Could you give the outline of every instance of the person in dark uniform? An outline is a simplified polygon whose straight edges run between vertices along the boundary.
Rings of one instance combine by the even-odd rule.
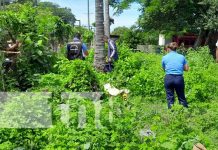
[[[84,60],[87,57],[89,53],[88,54],[88,49],[85,43],[82,42],[81,38],[81,34],[79,33],[77,33],[74,37],[72,42],[69,42],[67,45],[67,56],[68,60],[73,60],[77,58],[82,59],[80,60]],[[78,53],[71,53],[71,49],[74,45],[75,47],[73,48],[77,47],[78,49]],[[74,50],[76,50],[75,48]]]
[[[183,72],[189,70],[189,67],[185,58],[183,55],[177,53],[176,51],[178,47],[177,43],[175,42],[173,42],[169,44],[166,49],[168,52],[168,54],[162,57],[162,67],[164,70],[166,74],[164,81],[165,91],[166,89],[166,95],[168,103],[168,108],[170,109],[174,103],[174,92],[175,90],[178,97],[179,103],[185,107],[188,107],[188,104],[185,95],[185,87],[183,75]]]
[[[107,63],[104,69],[105,72],[111,72],[113,68],[113,62],[118,60],[118,55],[116,43],[111,39],[107,36],[105,34],[103,38],[103,39],[106,44],[107,42],[108,46],[108,53],[107,57],[108,61],[108,65]]]

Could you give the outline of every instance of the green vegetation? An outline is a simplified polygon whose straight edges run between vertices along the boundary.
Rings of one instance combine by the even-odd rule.
[[[4,77],[6,86],[4,90],[8,91],[21,89],[20,90],[24,91],[33,86],[38,77],[39,74],[44,74],[52,71],[54,63],[57,59],[56,54],[52,49],[60,44],[60,47],[65,47],[65,43],[72,39],[73,35],[77,32],[83,33],[83,41],[86,43],[90,43],[93,37],[93,33],[81,27],[73,27],[68,24],[64,23],[62,19],[57,16],[54,16],[48,9],[44,9],[44,7],[33,8],[30,4],[12,4],[7,6],[6,10],[0,12],[0,30],[1,28],[0,46],[1,50],[5,50],[6,46],[5,45],[7,40],[11,39],[13,40],[18,39],[23,45],[18,49],[21,51],[21,55],[19,56],[17,61],[15,70]]]
[[[167,110],[163,85],[163,79],[164,73],[161,69],[160,62],[162,55],[139,53],[132,53],[127,46],[123,45],[119,48],[121,59],[116,63],[116,67],[112,73],[108,74],[99,73],[94,70],[91,64],[90,58],[85,61],[69,61],[61,57],[54,67],[54,72],[49,74],[42,75],[38,85],[29,91],[49,91],[54,93],[49,102],[52,106],[53,110],[53,127],[46,129],[0,129],[1,139],[0,149],[12,149],[18,147],[23,147],[27,149],[85,149],[84,147],[91,149],[185,149],[190,150],[195,142],[202,142],[208,149],[215,150],[217,146],[217,119],[218,114],[217,107],[218,91],[217,66],[208,51],[207,47],[201,48],[197,51],[192,51],[188,52],[187,57],[191,67],[191,71],[185,74],[186,88],[186,92],[190,105],[190,109],[185,109],[181,106],[177,104],[173,107],[173,111]],[[102,128],[96,128],[95,119],[95,106],[92,100],[86,98],[82,100],[72,99],[67,102],[60,97],[62,92],[76,91],[90,91],[102,91],[102,85],[109,82],[119,88],[126,88],[130,89],[130,94],[126,101],[120,96],[113,98],[113,107],[111,107],[110,98],[105,91],[101,101],[102,109],[100,113],[100,121]],[[70,121],[68,126],[61,121],[60,104],[70,104]],[[86,124],[85,128],[78,128],[78,114],[80,106],[86,106]],[[11,112],[11,102],[5,102],[1,108],[4,115]],[[151,129],[151,136],[143,136],[143,132]],[[113,122],[109,118],[109,111],[113,112]]]
[[[6,41],[10,39],[19,39],[22,43],[20,49],[21,55],[17,57],[16,67],[14,71],[1,75],[0,87],[1,91],[12,92],[26,91],[20,95],[16,95],[12,99],[6,100],[3,93],[0,98],[0,127],[5,127],[0,129],[0,150],[27,149],[63,150],[74,149],[116,149],[135,150],[139,149],[146,150],[191,150],[194,144],[200,142],[209,150],[216,150],[218,146],[218,77],[218,66],[210,54],[208,47],[200,47],[196,49],[189,49],[186,53],[186,57],[191,68],[184,76],[186,85],[186,95],[190,107],[186,109],[176,103],[171,110],[167,109],[163,80],[164,72],[161,67],[161,59],[164,54],[135,53],[130,50],[137,45],[146,43],[153,44],[157,41],[156,34],[152,29],[147,32],[136,27],[128,28],[117,28],[113,34],[122,35],[118,44],[119,58],[112,73],[99,72],[94,67],[94,49],[89,50],[89,55],[85,61],[78,60],[68,61],[65,57],[65,46],[75,33],[80,32],[85,43],[90,44],[93,40],[94,33],[81,27],[74,27],[70,25],[71,21],[63,20],[58,14],[62,12],[54,12],[54,8],[59,7],[54,4],[45,3],[41,6],[33,8],[30,4],[9,4],[4,11],[0,11],[0,50],[4,50]],[[122,94],[112,98],[102,87],[107,82],[120,89],[129,89],[130,93],[125,98]],[[63,92],[92,92],[94,98],[99,97],[100,101],[94,101],[90,98],[72,97],[68,99],[63,96]],[[64,122],[63,116],[62,103],[69,107],[69,123]],[[51,96],[46,98],[48,102],[39,100],[39,92],[51,92]],[[156,5],[161,2],[157,0],[149,5],[149,11],[143,13],[156,12]],[[37,93],[29,102],[23,101],[27,92]],[[49,120],[45,121],[39,119],[43,116],[52,120],[52,127],[43,129],[43,124],[49,125]],[[174,8],[176,1],[165,5],[163,10],[167,15],[169,8]],[[6,128],[6,126],[16,127],[20,124],[34,126],[39,128]],[[57,42],[60,46],[57,53],[51,49]],[[128,4],[119,5],[118,1],[114,1],[113,5],[126,8]],[[40,110],[47,105],[52,108],[45,111]],[[102,92],[102,95],[94,95],[94,92]],[[98,117],[97,107],[99,111]]]
[[[115,28],[113,32],[111,33],[114,35],[119,35],[120,37],[117,42],[121,44],[126,44],[131,48],[136,49],[138,44],[139,45],[157,45],[158,41],[159,32],[157,31],[151,30],[148,32],[144,32],[144,30],[140,29],[135,26],[130,27],[132,28],[123,27],[119,27]]]

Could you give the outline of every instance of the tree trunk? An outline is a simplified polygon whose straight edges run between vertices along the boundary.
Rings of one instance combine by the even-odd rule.
[[[216,61],[218,59],[216,47],[216,43],[218,36],[218,35],[217,31],[209,30],[202,30],[199,35],[198,39],[196,41],[194,48],[198,48],[196,47],[201,46],[202,41],[205,40],[205,41],[204,45],[209,47],[211,55],[213,55],[214,58],[216,58]]]
[[[105,20],[104,24],[105,30],[105,36],[106,34],[109,38],[110,36],[110,22],[109,7],[109,0],[105,0]]]
[[[195,41],[194,48],[196,48],[200,46],[201,46],[201,44],[203,40],[206,36],[206,31],[202,29],[201,29],[199,34],[197,40]]]
[[[105,59],[104,50],[104,43],[103,39],[104,33],[104,23],[103,25],[104,19],[103,2],[103,0],[95,0],[95,19],[96,25],[95,42],[95,49],[94,60],[94,64],[95,68],[101,71],[103,71],[105,63],[104,57]]]
[[[208,46],[210,50],[210,53],[214,56],[212,57],[216,58],[216,48],[217,36],[218,36],[216,31],[213,31],[211,30],[208,35],[207,39],[206,40],[207,43],[206,43]]]
[[[211,30],[210,30],[205,40],[205,45],[208,45],[211,39],[211,37],[213,33]]]

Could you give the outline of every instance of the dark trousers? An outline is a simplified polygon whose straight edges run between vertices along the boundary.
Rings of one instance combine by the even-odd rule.
[[[166,75],[164,80],[164,84],[166,92],[167,99],[168,103],[168,108],[170,109],[174,103],[175,99],[174,96],[174,92],[175,90],[178,97],[179,103],[183,105],[184,107],[188,107],[188,104],[186,100],[184,91],[185,87],[184,83],[184,79],[182,75]]]
[[[110,62],[106,64],[105,63],[104,72],[111,72],[112,71],[114,67],[112,62]]]

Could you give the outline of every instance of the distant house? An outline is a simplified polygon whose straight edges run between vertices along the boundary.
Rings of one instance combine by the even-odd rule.
[[[198,37],[198,35],[196,34],[190,33],[186,33],[182,35],[174,35],[169,39],[165,39],[165,36],[160,34],[159,37],[159,45],[162,46],[171,42],[176,42],[179,46],[183,45],[186,48],[193,47]],[[201,46],[205,45],[206,40],[205,38],[203,39],[202,40],[200,44]]]
[[[191,33],[187,33],[183,35],[175,35],[172,37],[172,41],[178,43],[179,46],[183,44],[185,48],[186,46],[186,48],[193,47],[195,43],[195,42],[197,39],[198,35]],[[202,40],[201,45],[204,45],[205,41],[205,40],[206,39]]]
[[[198,35],[197,34],[189,33],[185,33],[187,34],[179,35],[175,35],[172,37],[172,41],[175,42],[177,42],[180,46],[183,43],[186,48],[193,47],[198,37]],[[202,46],[207,45],[211,48],[209,49],[213,49],[215,48],[215,44],[218,39],[218,31],[217,33],[216,31],[211,34],[209,32],[204,36],[202,37],[200,45]]]

